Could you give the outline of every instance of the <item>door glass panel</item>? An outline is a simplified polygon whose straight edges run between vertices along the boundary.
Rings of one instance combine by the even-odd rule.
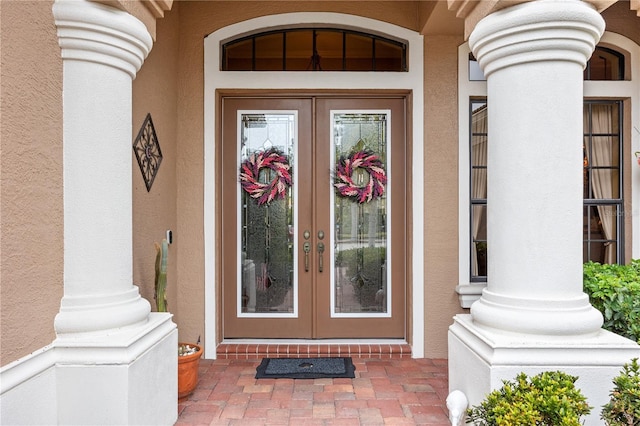
[[[347,316],[352,317],[391,316],[390,284],[389,215],[390,195],[388,191],[390,172],[389,132],[390,112],[335,112],[331,113],[332,131],[332,161],[334,184],[338,181],[339,169],[335,165],[344,165],[346,160],[352,161],[351,173],[347,173],[351,183],[349,195],[337,190],[332,191],[333,212],[331,216],[334,232],[333,239],[331,299],[331,311],[333,317]],[[373,192],[369,198],[367,192],[379,183],[383,191]],[[383,170],[382,175],[374,169],[371,164]],[[364,162],[356,163],[357,158]]]
[[[240,316],[295,316],[297,309],[295,275],[295,237],[293,231],[296,219],[296,212],[294,207],[295,187],[283,180],[278,167],[289,166],[289,174],[293,177],[296,141],[296,113],[249,113],[239,112],[241,173],[246,165],[253,170],[251,183],[255,186],[244,188],[238,184],[241,215],[239,233],[240,251],[238,255],[241,280],[238,289],[238,300]]]

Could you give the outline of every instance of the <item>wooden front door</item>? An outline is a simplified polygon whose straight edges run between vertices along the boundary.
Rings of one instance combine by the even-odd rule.
[[[406,325],[407,227],[406,99],[402,96],[378,96],[351,98],[323,96],[289,97],[222,97],[221,196],[221,270],[223,306],[223,336],[228,338],[404,338]]]

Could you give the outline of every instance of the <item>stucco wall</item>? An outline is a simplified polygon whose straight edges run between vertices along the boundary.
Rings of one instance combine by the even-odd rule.
[[[424,124],[425,144],[424,155],[425,185],[425,261],[425,357],[447,357],[447,330],[452,321],[453,315],[462,312],[455,289],[458,277],[458,151],[457,56],[458,46],[464,42],[461,36],[425,36],[425,117]]]
[[[168,256],[167,287],[167,299],[169,311],[178,316],[177,288],[180,284],[176,272],[179,259],[180,236],[176,229],[176,187],[177,129],[177,83],[179,38],[178,33],[179,5],[175,4],[173,10],[157,21],[157,29],[156,42],[133,82],[133,92],[132,143],[136,137],[148,113],[151,115],[163,158],[150,191],[148,192],[139,166],[132,149],[133,227],[133,283],[139,286],[141,296],[150,301],[155,312],[154,292],[155,262],[156,253],[154,244],[165,238],[167,229],[173,232],[173,244],[169,245]]]
[[[1,294],[0,299],[1,323],[1,364],[5,365],[50,343],[55,337],[53,325],[63,294],[63,219],[62,174],[62,62],[51,9],[53,1],[0,1],[1,52],[0,109],[1,117],[0,222],[1,226],[0,251]],[[88,148],[87,155],[89,162],[91,153]]]

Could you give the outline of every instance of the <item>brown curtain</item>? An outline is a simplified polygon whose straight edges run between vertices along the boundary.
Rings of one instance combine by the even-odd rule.
[[[594,198],[599,199],[613,199],[617,186],[617,180],[613,177],[614,169],[600,169],[596,168],[615,165],[617,153],[613,146],[614,142],[613,137],[608,135],[613,134],[613,115],[612,111],[613,105],[601,104],[591,104],[591,134],[596,135],[592,137],[591,150],[587,149],[587,158],[591,167],[591,182]],[[614,239],[616,231],[616,211],[615,206],[598,206],[597,208],[600,218],[605,239]],[[614,244],[605,242],[604,263],[616,263],[616,248]],[[584,119],[585,133],[589,133],[588,129],[589,121],[589,108],[585,105],[584,112]]]

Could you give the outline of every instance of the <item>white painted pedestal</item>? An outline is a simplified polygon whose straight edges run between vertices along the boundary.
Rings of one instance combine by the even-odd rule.
[[[82,336],[76,334],[59,337],[54,343],[58,361],[56,367],[56,393],[58,397],[58,425],[172,425],[177,419],[177,357],[178,335],[176,326],[172,321],[172,315],[165,313],[151,313],[146,324],[116,332],[99,334],[93,333]]]
[[[633,357],[640,357],[640,348],[634,342],[604,330],[591,337],[563,337],[519,335],[481,327],[474,324],[470,315],[457,315],[449,332],[449,391],[461,390],[469,400],[469,406],[478,405],[492,390],[500,388],[503,380],[513,380],[521,371],[533,376],[543,371],[559,370],[578,377],[576,384],[592,407],[591,415],[586,420],[585,425],[601,426],[600,414],[602,407],[609,399],[609,394],[613,387],[612,379],[620,373],[622,365],[630,361]]]

